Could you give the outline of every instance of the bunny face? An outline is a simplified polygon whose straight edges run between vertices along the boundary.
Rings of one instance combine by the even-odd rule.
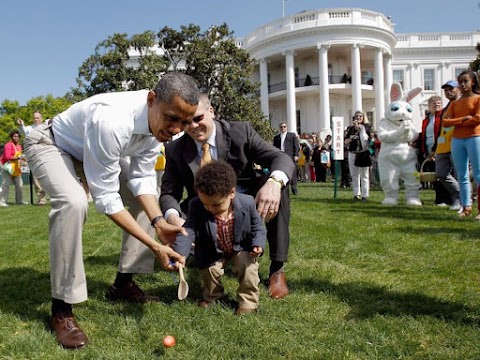
[[[402,101],[394,101],[390,103],[386,111],[386,118],[400,125],[403,121],[407,120],[411,120],[413,116],[413,111],[412,107],[409,103]]]
[[[389,120],[399,125],[404,121],[412,120],[413,115],[413,111],[412,106],[408,103],[423,90],[420,86],[411,90],[408,93],[404,94],[401,85],[396,82],[392,84],[390,94],[391,102],[386,110],[385,117]]]

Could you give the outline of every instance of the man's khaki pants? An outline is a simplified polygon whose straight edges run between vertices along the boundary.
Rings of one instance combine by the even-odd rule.
[[[38,179],[42,187],[51,199],[51,210],[49,216],[49,246],[51,289],[52,297],[73,305],[87,300],[87,288],[83,260],[82,237],[83,226],[87,217],[88,201],[86,193],[79,179],[83,177],[81,164],[70,155],[56,146],[54,138],[50,130],[50,125],[45,124],[38,127],[29,134],[24,141],[24,153],[34,176]],[[154,255],[148,248],[135,238],[124,234],[119,269],[123,272],[144,272],[153,271]],[[129,210],[143,228],[149,231],[153,235],[148,219],[140,209],[136,200],[129,204],[127,203],[134,198],[129,191],[125,191],[126,186],[121,186],[124,194],[131,194],[124,201],[124,205],[130,205]],[[121,160],[122,169],[127,167],[128,161]]]

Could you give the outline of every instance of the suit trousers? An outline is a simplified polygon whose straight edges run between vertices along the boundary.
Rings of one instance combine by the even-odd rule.
[[[237,289],[237,301],[239,307],[247,309],[254,309],[258,308],[259,300],[259,283],[260,281],[258,273],[259,265],[256,258],[251,256],[248,251],[241,251],[232,255],[229,259],[223,258],[215,262],[208,268],[200,270],[203,286],[203,299],[212,302],[221,299],[224,295],[224,288],[221,282],[221,278],[224,274],[224,268],[227,261],[232,261],[234,266],[233,271],[239,282],[239,286]]]
[[[50,130],[50,125],[45,124],[38,127],[27,136],[24,142],[24,153],[34,176],[51,199],[51,210],[49,216],[49,247],[51,290],[52,297],[73,305],[87,300],[87,287],[83,259],[83,249],[82,242],[83,226],[87,218],[88,202],[87,195],[79,179],[84,178],[82,165],[70,155],[56,146],[54,138]],[[132,237],[124,235],[124,239],[121,258],[122,269],[128,270],[128,266],[135,266],[137,257],[143,261],[145,257],[138,257],[137,251],[132,251],[127,247],[133,242],[132,238],[146,249],[149,249],[139,241]],[[143,211],[140,210],[131,192],[127,199],[123,199],[126,206],[130,205],[129,210],[138,217],[143,228],[152,230],[150,224]],[[122,172],[128,165],[128,159],[121,159]],[[120,176],[121,186],[121,192],[125,189],[123,176]],[[153,254],[150,250],[150,256],[153,264],[154,258]],[[131,260],[128,255],[133,254],[136,260]]]
[[[277,216],[265,224],[267,231],[267,239],[269,246],[270,259],[273,261],[282,262],[286,262],[288,259],[288,255],[290,239],[289,225],[290,221],[290,197],[288,183],[282,190]],[[249,181],[249,186],[237,182],[237,192],[249,194],[255,198],[258,191],[265,183],[269,176],[268,174],[263,174],[263,176],[255,179],[254,181]]]

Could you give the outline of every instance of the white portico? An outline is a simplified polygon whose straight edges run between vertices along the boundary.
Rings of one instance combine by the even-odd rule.
[[[289,130],[301,133],[319,132],[325,134],[331,131],[331,117],[336,116],[344,117],[346,126],[350,124],[352,114],[357,110],[364,110],[375,130],[378,121],[382,118],[389,101],[389,90],[393,81],[399,81],[407,90],[420,85],[426,90],[413,103],[416,127],[420,124],[428,97],[435,94],[442,95],[441,86],[446,80],[451,79],[475,57],[475,45],[480,39],[480,34],[475,33],[461,34],[417,34],[395,35],[392,20],[380,13],[367,9],[321,9],[304,12],[283,18],[258,28],[246,37],[238,40],[238,44],[250,53],[259,63],[257,79],[261,84],[260,93],[262,110],[270,119],[275,129],[280,121],[287,121]]]

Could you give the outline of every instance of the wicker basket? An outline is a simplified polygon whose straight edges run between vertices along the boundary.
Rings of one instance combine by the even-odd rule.
[[[420,168],[419,177],[419,181],[422,182],[436,182],[437,180],[437,176],[436,178],[435,172],[424,172],[423,169],[427,161],[432,161],[434,160],[425,159],[422,163]]]

